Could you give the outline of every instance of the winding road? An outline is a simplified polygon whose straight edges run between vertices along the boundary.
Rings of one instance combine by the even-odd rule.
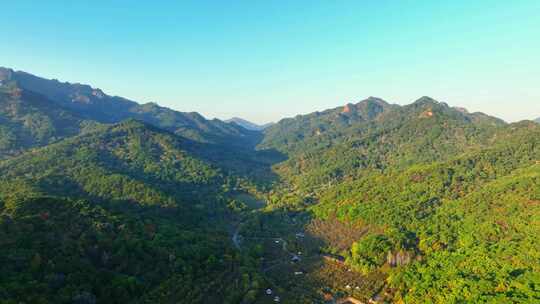
[[[240,242],[239,238],[240,236],[239,234],[241,226],[241,223],[239,223],[234,230],[233,234],[231,239],[234,246],[237,250],[241,250],[240,246]]]

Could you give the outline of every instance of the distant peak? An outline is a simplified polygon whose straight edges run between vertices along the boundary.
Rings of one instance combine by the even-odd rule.
[[[226,120],[226,122],[240,121],[247,122],[248,122],[247,120],[237,117],[233,117],[230,119]]]
[[[101,89],[93,89],[91,93],[94,96],[100,99],[101,99],[107,96]]]
[[[424,108],[428,108],[432,110],[437,109],[441,110],[444,109],[450,109],[450,107],[447,103],[438,101],[428,96],[423,96],[410,105],[414,107]]]
[[[225,122],[235,124],[244,128],[245,129],[253,131],[259,131],[263,130],[273,124],[271,124],[259,125],[255,123],[249,121],[238,117],[233,117],[233,118],[226,120],[225,121]]]
[[[416,100],[413,104],[440,104],[440,102],[428,96],[422,96],[422,97]]]
[[[384,99],[377,97],[371,96],[367,98],[363,101],[366,102],[375,102],[383,104],[387,104],[389,103],[384,100]]]

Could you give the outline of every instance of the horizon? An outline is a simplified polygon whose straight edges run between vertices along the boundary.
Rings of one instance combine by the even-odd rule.
[[[540,119],[540,116],[536,117],[522,119],[514,121],[509,121],[500,116],[492,115],[484,111],[472,111],[468,108],[457,105],[450,104],[444,101],[437,100],[437,99],[430,96],[424,95],[402,104],[394,103],[384,98],[377,96],[368,96],[343,104],[327,107],[329,108],[315,110],[310,112],[296,114],[291,116],[281,117],[274,121],[270,121],[261,123],[238,116],[234,116],[226,118],[224,117],[209,117],[196,111],[181,111],[186,113],[193,112],[200,114],[207,119],[218,119],[226,122],[234,119],[238,119],[261,126],[278,123],[280,120],[293,118],[300,115],[306,115],[346,106],[348,104],[356,104],[372,98],[379,99],[389,104],[404,106],[410,105],[425,97],[432,99],[436,102],[447,104],[450,108],[459,109],[463,109],[472,114],[477,113],[484,114],[496,118],[501,119],[507,123],[510,123],[528,120],[534,121],[535,120]],[[9,67],[0,65],[0,69],[2,68],[11,70],[15,72],[19,72],[29,74],[42,79],[51,80],[55,80],[61,83],[77,84],[90,86],[93,89],[101,90],[104,93],[109,96],[115,97],[126,98],[125,96],[111,94],[89,83],[79,82],[73,82],[52,77],[53,78],[48,78],[25,71]],[[143,102],[127,98],[128,100],[139,103],[139,104],[152,103],[162,107],[167,107],[157,102],[152,101],[148,102]],[[173,110],[179,111],[173,108],[169,108]]]
[[[455,1],[451,3],[394,3],[387,1],[372,3],[285,2],[255,3],[240,1],[212,4],[187,1],[180,4],[169,3],[158,6],[147,3],[130,4],[128,11],[122,3],[107,3],[107,10],[103,11],[99,2],[66,4],[63,0],[40,3],[24,0],[9,5],[13,8],[5,12],[4,38],[8,41],[0,50],[1,65],[49,79],[88,84],[110,95],[120,96],[142,103],[152,102],[183,112],[198,112],[207,118],[228,119],[238,117],[259,124],[263,124],[361,101],[369,96],[378,96],[390,103],[406,105],[424,96],[475,112],[481,112],[512,122],[540,117],[540,58],[536,55],[540,49],[540,41],[534,38],[540,33],[540,3],[535,1],[519,1],[515,3]],[[26,18],[19,16],[23,10]]]

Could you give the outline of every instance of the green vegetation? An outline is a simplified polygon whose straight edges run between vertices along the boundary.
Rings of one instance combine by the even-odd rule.
[[[91,303],[95,302],[120,303],[131,302],[142,297],[142,302],[155,303],[154,300],[163,301],[167,297],[158,291],[165,284],[177,284],[174,297],[190,302],[201,302],[217,296],[235,296],[234,292],[225,288],[234,282],[229,281],[237,269],[238,257],[228,245],[228,240],[216,231],[212,232],[205,228],[180,225],[174,216],[157,210],[131,211],[106,209],[87,201],[73,201],[50,198],[34,198],[10,203],[1,209],[0,226],[0,259],[2,266],[0,277],[0,298],[3,303]],[[215,256],[228,256],[230,260],[219,260]]]
[[[51,107],[51,102],[44,97],[35,93],[19,89],[14,82],[7,82],[5,85],[0,87],[0,159],[19,154],[26,149],[46,145],[63,138],[76,135],[94,128],[97,124],[90,121],[86,121],[78,117],[73,113],[68,110],[56,107]]]
[[[382,171],[402,169],[412,165],[447,160],[461,153],[489,146],[495,141],[499,132],[505,126],[502,121],[479,113],[471,114],[458,111],[446,105],[425,97],[410,105],[402,107],[389,105],[378,99],[369,99],[356,105],[348,105],[349,112],[339,109],[327,111],[322,114],[313,114],[290,121],[286,120],[267,129],[265,138],[261,146],[267,148],[274,148],[288,154],[289,160],[277,166],[277,171],[288,181],[300,188],[307,194],[319,188],[337,184],[345,180],[354,179],[365,174],[366,170]],[[363,109],[371,109],[366,114]]]
[[[332,221],[335,216],[341,221],[352,223],[367,232],[346,248],[336,251],[344,256],[349,266],[366,275],[381,272],[386,274],[386,285],[383,290],[387,301],[408,303],[515,302],[532,303],[540,300],[537,275],[540,264],[536,253],[540,248],[535,239],[540,226],[537,220],[539,191],[540,128],[532,123],[524,122],[490,130],[497,141],[490,144],[479,143],[464,146],[464,152],[454,156],[448,151],[440,161],[429,161],[423,158],[427,155],[418,149],[419,158],[410,165],[399,165],[372,167],[367,166],[352,178],[337,180],[332,184],[306,186],[296,182],[296,177],[291,177],[293,187],[300,195],[311,192],[315,204],[304,204],[317,219]],[[416,147],[422,148],[422,142],[417,140]],[[334,244],[328,250],[336,252]],[[308,169],[303,175],[312,174]],[[404,151],[397,145],[396,151]],[[324,238],[330,244],[331,238]]]
[[[248,145],[254,145],[258,138],[258,133],[249,131],[235,124],[229,124],[219,120],[207,120],[198,113],[184,113],[161,107],[154,103],[140,104],[124,98],[114,96],[110,96],[99,90],[83,84],[74,84],[45,79],[23,72],[0,68],[0,80],[13,83],[19,89],[43,96],[49,100],[48,104],[67,109],[79,117],[101,123],[117,123],[127,119],[135,119],[143,121],[187,138],[202,142],[241,146]]]
[[[0,303],[273,303],[277,295],[283,303],[319,303],[352,296],[365,302],[376,299],[379,303],[529,303],[540,302],[540,170],[540,125],[529,121],[511,124],[480,113],[470,113],[424,97],[408,106],[391,105],[375,97],[356,104],[284,120],[260,132],[246,130],[237,125],[205,119],[197,113],[181,113],[152,104],[141,105],[119,97],[112,97],[88,86],[42,79],[22,72],[0,68]]]
[[[217,167],[212,161],[191,154],[199,148],[190,141],[137,121],[127,121],[117,125],[105,127],[25,154],[1,163],[0,199],[2,203],[2,239],[5,243],[0,254],[0,260],[13,266],[2,273],[0,281],[0,300],[18,301],[28,301],[34,303],[72,303],[77,297],[117,303],[133,302],[136,298],[148,303],[169,301],[212,302],[238,303],[257,283],[256,262],[242,256],[232,248],[228,234],[229,222],[236,216],[229,206],[238,197],[252,197],[240,192],[257,189],[242,178]],[[206,148],[204,156],[212,155]]]
[[[453,202],[445,204],[418,230],[419,248],[424,254],[425,262],[413,264],[392,274],[388,280],[393,287],[397,289],[396,297],[408,303],[446,303],[463,302],[532,303],[540,301],[540,268],[539,259],[540,245],[537,238],[540,232],[540,165],[535,165],[489,183],[480,190]]]

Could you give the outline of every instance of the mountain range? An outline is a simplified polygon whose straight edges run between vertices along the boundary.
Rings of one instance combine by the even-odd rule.
[[[535,237],[540,234],[540,125],[528,121],[512,123],[481,113],[471,113],[424,96],[408,105],[395,105],[376,97],[309,114],[286,118],[272,125],[259,126],[238,118],[227,121],[206,119],[197,113],[178,112],[153,103],[145,104],[110,95],[90,86],[45,79],[23,72],[0,68],[0,292],[0,303],[21,303],[322,303],[343,302],[351,296],[355,301],[385,303],[532,303],[540,301],[540,245]]]
[[[141,104],[121,97],[107,95],[99,89],[95,89],[88,85],[67,83],[41,78],[28,73],[0,67],[0,80],[3,84],[4,97],[24,102],[26,97],[25,91],[35,95],[39,95],[53,102],[56,107],[77,116],[81,119],[89,120],[101,123],[114,123],[131,118],[143,121],[180,135],[199,141],[204,142],[225,144],[231,142],[230,138],[248,138],[252,134],[244,128],[215,119],[209,121],[196,112],[187,113],[175,111],[152,103]]]

